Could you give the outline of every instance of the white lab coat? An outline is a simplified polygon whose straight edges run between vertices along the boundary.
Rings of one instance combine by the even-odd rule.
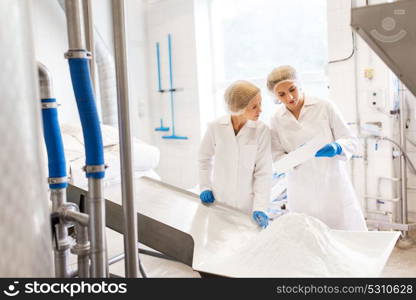
[[[277,161],[286,154],[294,150],[318,134],[323,132],[327,133],[328,142],[336,142],[342,146],[343,153],[332,158],[322,157],[316,157],[300,165],[288,174],[288,207],[290,211],[304,213],[316,217],[333,229],[365,231],[367,228],[362,211],[347,172],[345,163],[357,149],[357,139],[347,126],[340,114],[331,102],[313,97],[306,97],[298,121],[293,115],[282,103],[271,120],[271,132],[273,161]]]
[[[199,157],[199,173],[200,191],[212,190],[216,201],[223,203],[246,213],[250,213],[257,210],[264,211],[267,209],[270,199],[272,171],[271,145],[270,132],[269,128],[261,121],[249,121],[242,127],[237,135],[235,135],[230,116],[224,116],[209,124],[205,135],[200,146]]]

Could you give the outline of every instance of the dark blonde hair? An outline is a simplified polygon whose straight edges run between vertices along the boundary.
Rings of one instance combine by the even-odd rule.
[[[298,77],[296,69],[289,65],[283,65],[285,66],[280,66],[272,70],[270,74],[268,75],[267,80],[267,87],[269,91],[274,92],[274,89],[277,84],[283,81],[291,80],[292,81],[298,81]]]
[[[251,83],[243,80],[239,80],[231,84],[226,90],[224,95],[224,99],[228,109],[231,114],[240,114],[246,108],[249,103],[260,91],[258,87]]]

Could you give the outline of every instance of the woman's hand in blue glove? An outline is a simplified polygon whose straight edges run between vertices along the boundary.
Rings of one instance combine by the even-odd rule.
[[[268,226],[268,222],[269,218],[268,217],[264,212],[260,211],[254,211],[253,214],[253,219],[257,222],[260,227],[265,228]]]
[[[211,190],[207,190],[203,191],[200,195],[200,198],[203,203],[213,203],[215,200],[214,196]]]
[[[338,143],[334,142],[332,143],[330,143],[321,148],[315,155],[315,157],[333,157],[342,153],[342,148]]]

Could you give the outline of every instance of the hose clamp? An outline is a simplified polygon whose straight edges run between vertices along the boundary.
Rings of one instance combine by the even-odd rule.
[[[108,165],[88,165],[83,167],[83,170],[88,173],[95,173],[104,172],[108,167]]]
[[[41,103],[42,110],[43,109],[59,108],[58,107],[58,103],[54,102],[43,102],[45,103]]]
[[[71,249],[71,253],[80,256],[84,256],[90,254],[90,242],[88,241],[82,244],[76,243]]]
[[[57,247],[58,245],[57,250],[60,251],[64,251],[71,248],[71,243],[69,239],[67,237],[66,239],[62,239],[58,240]]]
[[[66,177],[59,177],[57,178],[48,178],[48,183],[51,184],[57,184],[66,183],[68,182],[68,178]]]
[[[69,49],[64,55],[66,59],[79,58],[92,59],[92,55],[91,52],[87,51],[84,49]]]

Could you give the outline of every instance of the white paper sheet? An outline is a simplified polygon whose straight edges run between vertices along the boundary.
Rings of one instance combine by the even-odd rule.
[[[327,131],[323,130],[322,133],[316,136],[306,143],[295,150],[289,153],[275,163],[274,164],[274,170],[279,173],[285,173],[290,171],[297,166],[315,157],[316,152],[319,150],[325,145],[331,142],[329,137]]]

